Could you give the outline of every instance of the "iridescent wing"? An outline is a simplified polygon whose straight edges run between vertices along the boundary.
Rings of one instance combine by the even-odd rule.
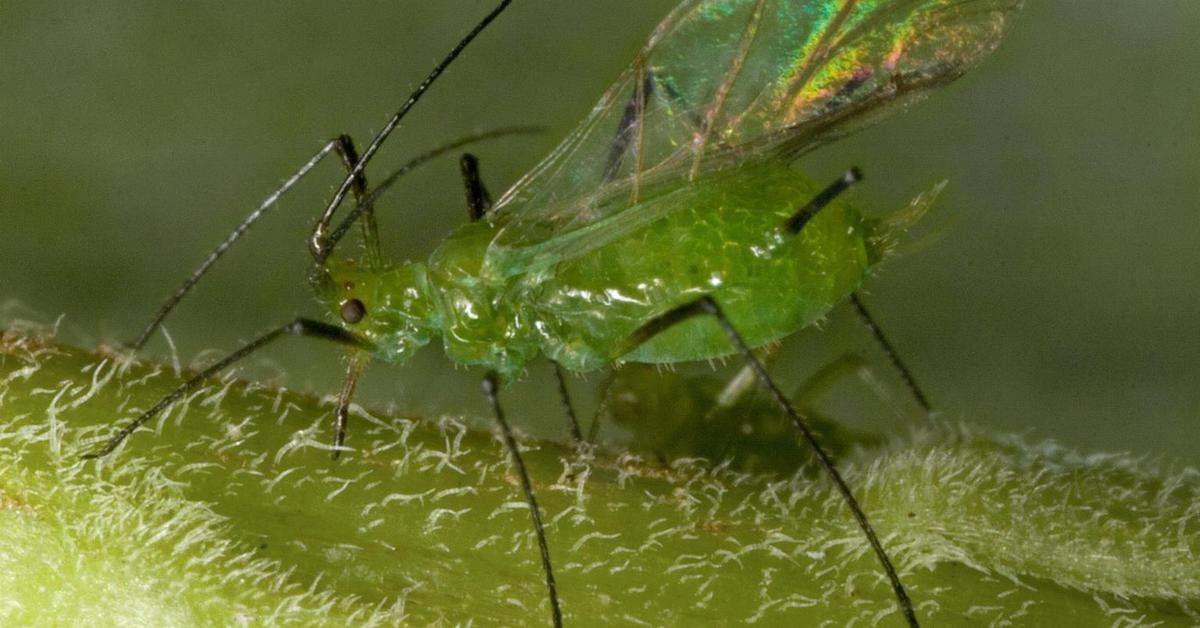
[[[997,46],[1006,25],[1022,0],[686,0],[659,25],[631,65],[607,91],[588,117],[541,163],[506,192],[488,218],[500,229],[487,254],[490,269],[503,274],[517,272],[534,258],[550,260],[591,250],[654,221],[686,200],[688,182],[722,173],[754,159],[794,157],[876,119],[882,112],[953,80]]]

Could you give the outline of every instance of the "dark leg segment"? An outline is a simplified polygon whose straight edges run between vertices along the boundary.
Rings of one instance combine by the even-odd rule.
[[[348,420],[349,408],[356,385],[369,359],[368,355],[360,350],[350,350],[347,371],[342,390],[339,395],[337,406],[335,412],[335,425],[334,444],[331,453],[331,458],[335,460],[339,458],[346,436]]]
[[[575,410],[567,387],[566,378],[561,365],[556,361],[552,360],[561,398],[568,421],[568,425],[571,432],[573,441],[577,443],[583,442],[583,437]]]
[[[482,218],[492,206],[492,200],[481,179],[478,160],[472,153],[465,153],[460,160],[460,167],[464,182],[467,199],[470,221],[475,222]]]
[[[537,126],[514,126],[499,128],[462,137],[415,156],[390,174],[373,188],[365,199],[349,211],[336,228],[329,232],[325,249],[315,258],[315,265],[321,267],[332,252],[333,248],[346,234],[356,221],[404,175],[430,160],[468,145],[483,141],[513,135],[542,133],[545,128]]]
[[[883,567],[894,591],[902,611],[910,626],[919,626],[910,600],[889,557],[864,512],[830,457],[816,439],[812,431],[771,378],[763,366],[722,311],[714,299],[706,295],[667,312],[649,321],[628,338],[621,346],[622,351],[617,357],[635,349],[655,336],[677,324],[698,315],[710,315],[715,318],[737,353],[741,354],[761,384],[769,393],[777,405],[791,420],[797,430],[812,449],[822,467],[848,506]]]
[[[529,508],[539,547],[551,607],[553,624],[556,628],[560,628],[563,624],[551,562],[540,512],[528,474],[515,439],[507,422],[498,399],[499,381],[495,372],[489,372],[483,382],[483,391],[491,406],[505,444],[511,455],[514,467],[518,473]]]
[[[370,345],[340,327],[309,319],[299,318],[259,337],[205,369],[179,387],[121,430],[99,450],[82,456],[85,459],[99,458],[110,453],[127,437],[180,398],[198,387],[208,379],[230,366],[283,336],[303,336],[321,338],[360,349],[369,349]]]
[[[864,325],[869,329],[877,342],[888,356],[891,362],[898,371],[916,401],[927,414],[933,410],[928,399],[908,368],[863,303],[858,293],[852,293],[851,301]]]
[[[350,136],[343,135],[338,138],[337,151],[349,175],[354,176],[354,181],[351,188],[356,203],[364,205],[362,228],[364,245],[366,253],[366,264],[368,268],[379,268],[382,264],[382,256],[377,226],[372,203],[366,202],[368,191],[364,169],[355,169],[360,159]]]

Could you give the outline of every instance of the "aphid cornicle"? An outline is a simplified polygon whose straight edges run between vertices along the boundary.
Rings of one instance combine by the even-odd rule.
[[[876,117],[882,111],[949,82],[995,47],[1020,0],[686,0],[661,22],[646,45],[584,121],[560,146],[493,204],[469,155],[462,162],[472,220],[451,234],[424,263],[384,263],[375,234],[373,204],[404,170],[369,190],[363,169],[398,123],[458,54],[512,2],[503,0],[432,72],[359,157],[348,137],[329,142],[234,231],[168,301],[134,344],[139,348],[210,265],[294,183],[328,153],[337,151],[350,172],[317,223],[309,243],[316,262],[310,274],[332,324],[302,318],[277,328],[207,369],[125,427],[92,457],[109,453],[129,434],[214,373],[286,334],[320,337],[348,345],[352,355],[338,407],[333,454],[343,450],[348,405],[357,379],[369,358],[402,363],[423,345],[439,340],[451,361],[487,368],[485,389],[521,477],[540,544],[554,622],[561,623],[556,587],[533,492],[497,399],[499,382],[517,377],[531,360],[544,356],[570,372],[594,371],[621,361],[664,363],[739,354],[806,441],[843,497],[885,570],[908,624],[918,624],[912,605],[880,541],[831,461],[752,352],[809,324],[849,299],[864,313],[855,293],[895,233],[864,219],[838,195],[861,177],[854,168],[827,187],[816,186],[790,167],[793,159]],[[334,256],[335,247],[356,220],[362,223],[367,253],[357,261]],[[351,192],[359,203],[332,229],[334,212]]]

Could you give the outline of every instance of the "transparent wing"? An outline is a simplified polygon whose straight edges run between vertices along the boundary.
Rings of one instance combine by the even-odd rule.
[[[795,156],[871,121],[891,106],[955,79],[997,45],[1007,22],[1022,0],[686,0],[659,24],[645,47],[600,100],[586,120],[540,164],[503,195],[489,219],[501,228],[489,251],[490,263],[515,262],[515,257],[567,255],[586,251],[654,220],[677,205],[687,183],[737,166],[741,162],[777,155]],[[516,255],[514,249],[538,247]]]

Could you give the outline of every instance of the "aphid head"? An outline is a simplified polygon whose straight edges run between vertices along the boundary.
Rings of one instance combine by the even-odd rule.
[[[403,361],[418,348],[428,343],[434,330],[434,312],[426,268],[423,264],[407,264],[399,267],[380,270],[366,269],[353,260],[331,260],[314,270],[311,280],[332,321],[373,344],[378,358],[391,362]]]

